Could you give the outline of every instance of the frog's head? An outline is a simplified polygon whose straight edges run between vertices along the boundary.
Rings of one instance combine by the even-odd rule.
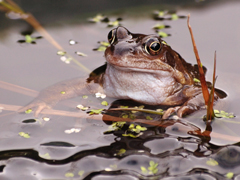
[[[193,83],[191,75],[187,71],[186,66],[185,68],[186,63],[180,56],[180,55],[173,50],[157,35],[152,35],[136,34],[129,32],[125,27],[119,26],[108,33],[108,39],[110,46],[106,49],[105,54],[106,59],[108,63],[122,70],[129,71],[136,71],[152,73],[162,76],[171,74],[176,80],[182,84],[191,84]]]

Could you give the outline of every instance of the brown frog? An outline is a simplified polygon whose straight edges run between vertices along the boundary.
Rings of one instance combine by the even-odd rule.
[[[130,32],[125,28],[120,26],[110,31],[108,37],[110,45],[105,52],[106,64],[100,68],[104,70],[102,72],[97,69],[88,77],[87,81],[79,78],[59,83],[49,87],[42,91],[35,100],[21,110],[25,110],[31,108],[36,108],[35,115],[38,115],[44,108],[51,107],[61,100],[70,98],[75,96],[99,92],[103,93],[110,97],[121,99],[130,99],[144,104],[157,105],[164,105],[171,106],[164,114],[163,119],[168,118],[174,111],[180,117],[195,111],[205,106],[202,94],[201,87],[194,83],[194,78],[199,78],[198,68],[188,63],[158,36],[154,35],[134,34]],[[60,94],[62,90],[66,94]],[[216,94],[215,100],[219,97]],[[101,86],[96,86],[97,83]]]

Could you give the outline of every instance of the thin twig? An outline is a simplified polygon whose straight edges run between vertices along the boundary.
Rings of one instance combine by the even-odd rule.
[[[208,103],[209,99],[209,95],[208,88],[206,82],[204,73],[198,52],[194,38],[193,34],[192,29],[189,23],[190,15],[188,15],[188,17],[187,22],[191,37],[192,40],[193,48],[197,62],[199,70],[201,85],[202,89],[205,102],[206,106]]]

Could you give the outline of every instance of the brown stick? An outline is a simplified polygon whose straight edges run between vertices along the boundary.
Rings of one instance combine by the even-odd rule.
[[[188,17],[187,22],[191,37],[193,46],[193,48],[197,62],[199,70],[200,78],[201,85],[204,99],[205,100],[205,104],[207,105],[209,100],[209,93],[205,78],[204,72],[202,66],[196,45],[193,34],[192,29],[189,23],[190,15],[188,15]]]

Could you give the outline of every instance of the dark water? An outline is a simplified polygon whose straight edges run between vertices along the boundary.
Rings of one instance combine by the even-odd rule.
[[[19,106],[24,106],[33,99],[40,90],[59,81],[87,75],[89,71],[84,71],[72,61],[68,64],[61,61],[56,48],[45,39],[36,39],[36,44],[20,43],[16,42],[26,38],[20,33],[29,29],[29,25],[19,20],[11,20],[5,17],[4,13],[1,14],[0,49],[0,105],[3,109],[0,115],[0,179],[6,180],[65,179],[161,179],[168,180],[179,179],[183,180],[222,179],[240,179],[240,165],[239,98],[240,87],[238,81],[240,77],[239,70],[240,25],[238,21],[240,14],[240,1],[169,1],[158,2],[154,1],[127,4],[123,1],[115,4],[111,1],[96,1],[89,1],[81,5],[80,1],[74,2],[48,1],[44,2],[28,1],[16,1],[25,10],[34,14],[40,21],[49,34],[74,58],[91,71],[105,63],[103,52],[92,51],[99,46],[98,41],[107,41],[107,34],[111,30],[106,23],[90,23],[86,20],[100,12],[106,15],[112,20],[122,16],[121,24],[126,27],[132,32],[149,34],[155,33],[152,27],[157,23],[162,23],[171,27],[162,31],[172,35],[163,39],[189,62],[196,63],[188,30],[185,19],[157,21],[152,18],[152,12],[156,10],[175,9],[178,15],[185,16],[191,14],[191,24],[202,62],[208,69],[207,79],[211,80],[214,50],[217,50],[217,87],[227,92],[228,96],[217,108],[228,112],[232,112],[237,116],[233,119],[223,118],[215,120],[209,127],[201,120],[206,111],[200,111],[186,118],[162,121],[154,115],[153,120],[143,120],[134,124],[148,129],[136,138],[121,135],[126,133],[131,122],[125,123],[122,129],[109,132],[109,127],[112,122],[108,115],[98,115],[90,116],[83,111],[77,110],[76,106],[81,103],[94,109],[109,108],[101,105],[102,100],[91,95],[87,100],[80,97],[59,103],[54,109],[63,110],[54,114],[43,114],[35,121],[32,113],[28,114],[20,114],[16,112]],[[89,55],[86,57],[82,57],[75,54],[76,50]],[[77,41],[76,45],[69,45],[70,38]],[[76,128],[79,132],[68,133],[71,128]],[[35,30],[32,34],[33,37],[40,36]],[[105,98],[110,104],[114,99]],[[42,120],[48,116],[49,121]],[[24,133],[30,135],[24,137]]]

